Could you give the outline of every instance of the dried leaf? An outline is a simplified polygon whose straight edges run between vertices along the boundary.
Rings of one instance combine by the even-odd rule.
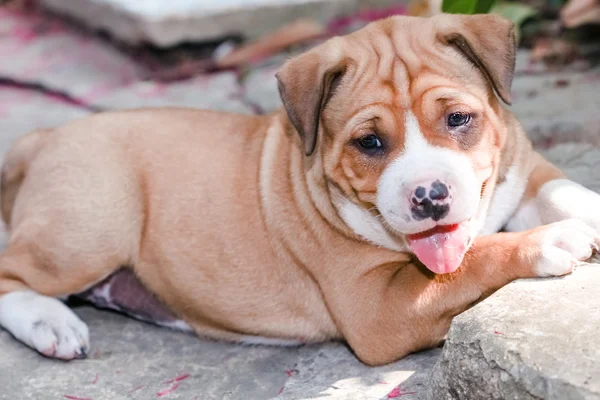
[[[234,67],[248,63],[275,53],[283,50],[293,45],[318,38],[325,34],[325,28],[314,21],[302,19],[304,20],[298,20],[284,26],[275,32],[268,34],[233,51],[217,60],[216,65],[221,68],[229,68]]]
[[[566,28],[572,28],[586,24],[600,24],[600,0],[569,0],[565,6],[561,11],[561,20]]]

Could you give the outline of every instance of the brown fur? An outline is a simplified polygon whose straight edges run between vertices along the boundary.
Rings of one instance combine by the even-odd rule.
[[[367,208],[372,206],[380,173],[403,148],[403,118],[407,110],[413,110],[430,142],[469,154],[478,169],[482,182],[505,173],[506,167],[527,159],[532,152],[517,124],[496,100],[493,89],[507,102],[514,59],[511,25],[495,16],[462,17],[444,16],[427,20],[404,17],[381,21],[347,37],[334,39],[288,62],[277,75],[289,118],[281,111],[262,118],[176,108],[106,113],[73,122],[48,133],[35,132],[18,143],[9,155],[2,174],[2,214],[12,229],[8,250],[0,256],[0,294],[27,288],[52,297],[82,291],[123,265],[132,268],[143,283],[201,335],[235,340],[246,334],[312,341],[344,338],[364,362],[378,365],[440,342],[453,316],[492,291],[517,278],[535,276],[530,260],[517,249],[529,240],[529,232],[494,235],[478,239],[459,270],[450,277],[434,277],[407,254],[379,248],[361,240],[343,223],[332,204],[331,189],[338,188],[350,199]],[[444,136],[438,121],[449,108],[473,110],[481,116],[469,142],[460,143]],[[368,160],[353,147],[352,140],[372,130],[380,131],[392,145],[389,153],[379,160]],[[435,102],[434,88],[451,88],[454,92],[444,103]],[[496,182],[489,181],[482,195],[490,197]],[[548,175],[536,172],[536,185]],[[459,51],[451,43],[462,42]]]

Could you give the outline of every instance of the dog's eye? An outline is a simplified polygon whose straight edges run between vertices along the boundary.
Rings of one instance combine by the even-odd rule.
[[[359,138],[357,142],[360,147],[362,151],[368,154],[375,154],[379,152],[383,151],[384,146],[381,140],[377,135],[373,134],[369,134]]]
[[[447,119],[447,123],[448,127],[453,128],[455,128],[467,125],[471,120],[471,115],[467,113],[460,112],[456,112],[448,115]]]

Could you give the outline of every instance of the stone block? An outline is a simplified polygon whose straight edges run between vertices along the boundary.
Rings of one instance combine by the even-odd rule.
[[[356,11],[361,7],[380,7],[392,4],[398,4],[398,0],[220,0],[172,0],[167,2],[160,0],[81,0],[75,2],[71,0],[41,0],[42,4],[53,11],[71,16],[93,28],[107,31],[120,40],[132,44],[148,42],[161,47],[171,46],[181,42],[213,40],[231,34],[241,34],[248,37],[256,37],[276,29],[282,25],[299,18],[308,18],[323,22],[337,16],[346,15]]]

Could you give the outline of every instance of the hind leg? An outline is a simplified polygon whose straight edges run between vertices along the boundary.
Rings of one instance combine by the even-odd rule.
[[[34,255],[24,246],[12,245],[0,258],[0,325],[8,331],[17,339],[46,356],[68,360],[85,357],[89,349],[89,334],[87,326],[64,304],[55,298],[35,292],[29,285],[39,280],[45,281],[47,285],[51,285],[52,277],[46,274]]]
[[[62,145],[46,149],[28,166],[26,176],[22,183],[5,180],[4,187],[19,186],[10,213],[11,234],[8,248],[0,256],[0,325],[22,342],[49,357],[71,359],[85,356],[89,348],[89,336],[87,326],[65,305],[58,298],[81,292],[105,278],[121,266],[134,264],[139,248],[142,217],[140,195],[135,175],[120,153],[109,142],[80,136],[66,139]]]
[[[67,360],[86,357],[90,346],[88,328],[72,310],[56,298],[79,291],[101,279],[111,272],[111,268],[98,268],[98,265],[86,269],[85,273],[71,269],[72,275],[64,274],[65,268],[56,267],[49,254],[34,246],[12,244],[0,258],[0,325],[8,331],[17,339],[46,356]],[[40,259],[40,255],[46,260]]]

